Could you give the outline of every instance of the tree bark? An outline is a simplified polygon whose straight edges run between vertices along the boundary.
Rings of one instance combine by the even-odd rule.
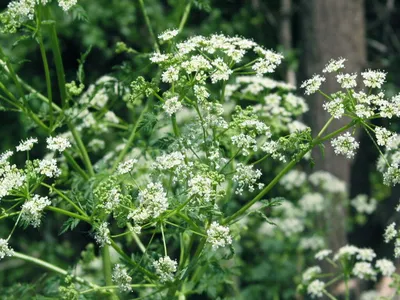
[[[322,69],[329,60],[341,57],[347,58],[344,72],[352,73],[361,71],[366,65],[366,48],[364,6],[364,0],[301,0],[300,10],[301,26],[301,49],[302,53],[301,68],[303,79],[309,78],[315,73],[322,74]],[[324,154],[318,149],[313,153],[316,169],[327,171],[349,184],[350,176],[351,161],[343,157],[335,155],[330,144],[326,144]],[[333,203],[329,213],[329,217],[325,220],[326,226],[330,231],[328,239],[330,248],[337,249],[346,243],[346,209],[343,202]],[[317,95],[309,98],[310,112],[307,120],[315,133],[326,123],[330,116],[323,109],[322,105],[324,101],[323,97]],[[322,89],[327,94],[338,91],[339,87],[334,76],[328,76],[327,81],[323,84]],[[344,125],[348,120],[335,121],[330,127],[330,132]]]

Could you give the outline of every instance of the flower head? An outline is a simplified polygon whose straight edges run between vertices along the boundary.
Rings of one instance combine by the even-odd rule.
[[[214,221],[211,225],[209,229],[207,231],[207,242],[211,243],[213,250],[215,250],[219,248],[220,247],[224,247],[228,245],[232,244],[232,239],[230,235],[230,232],[229,227],[225,227]]]
[[[16,151],[19,152],[29,151],[34,147],[32,146],[38,142],[38,140],[37,138],[33,138],[31,137],[24,141],[21,141],[19,145],[16,147]]]
[[[57,151],[62,152],[66,149],[71,147],[71,145],[67,138],[60,136],[56,136],[58,137],[48,137],[46,141],[47,141],[47,148],[53,151]]]
[[[115,264],[112,275],[112,279],[114,283],[118,285],[121,290],[125,292],[129,292],[132,290],[131,283],[132,279],[129,275],[126,268],[119,264]]]
[[[36,228],[40,226],[41,222],[41,218],[43,213],[44,208],[49,205],[51,205],[51,202],[48,197],[41,197],[38,195],[34,195],[31,199],[27,201],[22,205],[21,214],[21,218],[26,224],[30,224],[34,227]]]
[[[0,242],[0,260],[4,258],[6,256],[13,256],[14,252],[12,248],[9,247],[8,242],[6,239],[2,239],[1,237]]]
[[[169,29],[171,30],[167,30],[162,33],[158,35],[158,38],[162,41],[167,41],[173,38],[179,34],[179,30],[177,29]]]
[[[172,260],[169,256],[163,256],[165,257],[161,257],[158,261],[154,261],[153,264],[154,268],[156,269],[156,273],[159,277],[161,282],[164,282],[173,281],[174,277],[174,274],[177,270],[177,262],[176,260]]]
[[[359,144],[355,139],[349,132],[346,132],[346,133],[340,136],[333,140],[332,141],[331,143],[334,148],[334,152],[337,154],[345,155],[349,159],[353,158],[355,154],[355,150],[359,148]]]
[[[314,93],[318,91],[322,83],[322,82],[326,81],[326,78],[320,75],[314,75],[312,78],[307,80],[302,83],[301,88],[305,88],[305,94],[308,95],[314,94]]]

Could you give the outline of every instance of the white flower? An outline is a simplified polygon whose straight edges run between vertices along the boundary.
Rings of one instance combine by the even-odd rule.
[[[159,277],[161,282],[166,282],[173,281],[174,279],[174,274],[177,270],[177,262],[176,260],[172,260],[169,256],[163,256],[165,257],[161,257],[158,261],[154,261],[153,264],[154,268],[156,269],[156,273]]]
[[[365,86],[367,87],[374,88],[381,88],[381,87],[385,81],[386,75],[386,73],[385,72],[369,70],[368,71],[361,73],[361,74],[364,79],[363,81]]]
[[[179,69],[175,66],[170,66],[167,70],[162,73],[162,81],[166,83],[172,83],[178,80],[179,78]]]
[[[323,249],[325,250],[321,250],[314,255],[315,259],[319,260],[323,260],[329,256],[332,252],[332,250],[328,249]]]
[[[204,175],[197,175],[190,179],[188,183],[189,191],[188,193],[189,197],[196,196],[196,199],[198,199],[205,202],[211,202],[213,195],[214,197],[213,180],[208,177]]]
[[[258,147],[257,146],[257,142],[254,138],[249,135],[248,135],[241,133],[242,134],[232,136],[231,139],[232,140],[232,144],[237,146],[237,147],[243,151],[243,155],[247,156],[250,154],[249,150],[257,151]],[[266,147],[265,149],[270,149]],[[267,151],[263,149],[263,150],[267,152]]]
[[[362,195],[357,195],[355,198],[350,201],[351,205],[355,208],[358,213],[372,214],[375,210],[377,206],[377,202],[376,200],[372,198],[368,201],[368,196],[366,195],[360,194]]]
[[[15,165],[10,165],[7,161],[4,165],[0,165],[0,199],[1,199],[6,196],[14,189],[21,187],[24,183],[26,179],[26,175],[24,175],[23,171],[19,170]]]
[[[347,89],[353,88],[357,86],[356,77],[357,79],[357,74],[355,73],[351,74],[340,74],[336,76],[337,80],[337,81],[341,86],[342,88]]]
[[[347,132],[342,135],[334,139],[333,139],[331,143],[334,148],[334,152],[337,154],[345,155],[349,159],[353,158],[355,154],[355,150],[359,148],[359,144],[355,139],[349,132]]]
[[[381,146],[386,146],[391,137],[395,134],[385,128],[381,127],[376,127],[375,130],[375,132],[377,140],[377,144]]]
[[[163,54],[156,52],[155,54],[154,52],[150,58],[150,61],[154,63],[159,63],[164,62],[169,59],[169,55],[165,54]]]
[[[341,57],[336,60],[331,59],[322,71],[322,72],[327,73],[325,72],[329,73],[336,72],[341,69],[344,68],[344,62],[348,60],[346,59]]]
[[[396,267],[394,266],[393,262],[387,259],[380,259],[376,261],[376,267],[379,269],[383,276],[390,276],[396,271]]]
[[[41,218],[45,207],[51,205],[51,202],[48,197],[41,197],[38,195],[34,195],[33,198],[32,198],[24,203],[21,208],[21,219],[28,224],[30,224],[34,227],[36,228],[40,226],[41,222]]]
[[[345,245],[338,250],[334,257],[334,260],[343,259],[341,258],[349,259],[353,256],[357,254],[359,249],[355,246],[351,245]]]
[[[49,177],[49,178],[56,177],[60,176],[61,172],[61,170],[57,167],[57,163],[56,159],[44,159],[40,161],[39,160],[39,165],[37,169],[40,174]]]
[[[167,195],[163,188],[162,184],[159,182],[154,183],[152,182],[147,185],[148,186],[140,191],[138,196],[139,204],[139,208],[135,210],[128,215],[128,218],[132,218],[136,223],[140,224],[149,219],[150,218],[156,218],[166,211],[168,208],[168,200]]]
[[[315,276],[321,273],[321,268],[318,266],[312,266],[314,267],[310,267],[303,272],[302,277],[302,281],[306,283],[307,282],[311,281]]]
[[[8,150],[9,151],[6,151],[1,154],[0,155],[0,166],[6,163],[8,160],[13,154],[13,152]]]
[[[118,124],[120,121],[114,112],[110,111],[107,111],[104,116],[104,119],[109,122],[111,123]]]
[[[13,256],[14,254],[14,253],[13,249],[9,247],[8,242],[8,240],[0,238],[0,260],[4,258],[6,256]]]
[[[32,149],[34,144],[35,144],[39,141],[38,140],[37,138],[33,138],[31,137],[24,141],[21,141],[19,145],[16,147],[16,151],[19,152],[28,151]]]
[[[291,170],[285,175],[284,175],[280,181],[280,184],[284,186],[286,190],[291,190],[294,188],[298,188],[302,186],[306,181],[307,180],[307,176],[305,172],[300,171],[296,170]]]
[[[177,29],[169,29],[171,30],[167,30],[162,33],[158,35],[158,38],[163,41],[167,41],[173,38],[179,34],[179,30]]]
[[[391,185],[393,186],[400,183],[400,165],[398,162],[397,164],[393,164],[389,166],[387,170],[383,175],[383,182],[384,184],[389,186]]]
[[[207,231],[207,243],[211,243],[213,251],[219,248],[220,247],[224,247],[228,245],[232,244],[232,239],[230,235],[230,232],[229,227],[225,227],[214,221],[211,225],[209,229]]]
[[[96,228],[95,232],[94,237],[97,243],[102,247],[106,244],[110,245],[111,244],[110,235],[110,231],[108,227],[108,223],[107,222],[103,222]]]
[[[162,107],[169,116],[171,116],[183,108],[182,104],[177,96],[173,97],[172,97],[166,100]]]
[[[312,250],[314,251],[322,248],[325,246],[325,242],[323,238],[320,236],[313,235],[315,236],[308,237],[304,237],[300,239],[299,246],[300,249],[308,250]]]
[[[137,159],[130,159],[124,162],[119,163],[118,167],[117,168],[117,174],[122,175],[131,172],[133,168],[133,165],[137,163],[138,162]]]
[[[322,212],[325,208],[325,203],[324,199],[322,195],[318,193],[307,193],[299,200],[299,204],[304,211],[307,212],[313,213],[314,211],[315,213]]]
[[[384,239],[385,243],[389,243],[392,240],[397,236],[397,230],[395,229],[396,225],[397,224],[393,222],[392,224],[388,225],[386,229],[385,230],[384,235]]]
[[[375,279],[376,273],[373,269],[372,265],[370,263],[366,262],[358,262],[356,263],[355,263],[352,273],[357,277],[361,279]]]
[[[132,279],[129,275],[126,268],[125,268],[119,264],[116,264],[113,270],[112,277],[113,282],[118,285],[121,290],[125,292],[129,292],[132,290],[131,283]]]
[[[356,258],[363,261],[372,261],[376,256],[375,252],[371,249],[367,248],[360,248],[362,249],[358,249],[358,254],[357,252]]]
[[[301,88],[305,88],[305,94],[308,95],[314,94],[317,90],[318,91],[322,83],[322,82],[326,81],[326,78],[320,75],[314,75],[312,78],[307,80],[302,83]]]
[[[183,165],[185,157],[184,156],[181,152],[176,151],[171,153],[162,155],[157,157],[155,162],[154,164],[154,168],[161,170],[169,170]]]
[[[214,73],[211,74],[211,80],[213,84],[221,80],[226,81],[230,78],[229,77],[233,72],[229,67],[223,60],[222,58],[216,58],[212,63],[212,65],[216,67]]]
[[[62,152],[66,149],[71,147],[71,145],[67,138],[60,136],[56,136],[58,137],[48,137],[46,141],[47,143],[47,148],[53,151],[57,151]]]
[[[77,4],[77,0],[58,0],[58,4],[63,10],[67,12],[68,11],[74,6]]]
[[[313,298],[317,297],[318,298],[322,297],[325,285],[324,282],[323,282],[319,280],[314,280],[308,285],[307,289],[307,293]]]
[[[339,119],[342,117],[345,111],[344,108],[344,104],[342,103],[342,99],[338,98],[335,98],[334,100],[327,102],[323,104],[323,108],[331,114],[334,118]]]
[[[257,181],[262,175],[261,171],[257,169],[255,170],[254,170],[252,165],[247,166],[241,163],[238,163],[235,174],[233,177],[233,181],[235,181],[238,185],[237,189],[235,193],[238,194],[242,194],[245,186],[249,186],[249,192],[253,192]],[[257,188],[261,189],[264,185],[259,183]]]

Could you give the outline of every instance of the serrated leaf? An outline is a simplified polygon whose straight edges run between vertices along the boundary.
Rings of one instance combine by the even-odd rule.
[[[162,150],[164,150],[168,149],[169,146],[174,143],[175,139],[171,134],[170,136],[166,136],[159,139],[153,144],[153,146]]]
[[[79,224],[80,220],[75,218],[70,218],[66,221],[65,221],[60,230],[59,235],[61,235],[65,233],[65,232],[69,230],[73,230]]]
[[[153,130],[158,121],[157,116],[151,113],[145,113],[142,120],[138,126],[138,131],[142,131],[147,134],[151,133]]]
[[[70,11],[72,16],[74,20],[84,21],[85,22],[89,22],[89,20],[88,15],[86,11],[82,6],[78,5],[74,5],[71,9]]]
[[[21,36],[12,44],[11,49],[15,48],[20,43],[31,38],[30,37],[29,35],[23,35]]]

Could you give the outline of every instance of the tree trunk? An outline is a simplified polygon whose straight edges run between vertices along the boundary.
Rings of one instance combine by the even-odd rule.
[[[326,63],[333,58],[343,57],[349,59],[345,64],[345,72],[351,73],[360,71],[365,67],[366,59],[366,52],[364,6],[364,0],[301,0],[301,49],[302,53],[301,66],[303,80],[309,78],[316,73],[321,74]],[[349,184],[351,161],[336,155],[328,142],[323,155],[318,148],[313,154],[316,169],[328,171]],[[346,244],[346,207],[339,201],[332,204],[326,224],[330,231],[328,238],[330,248],[336,249]],[[308,124],[312,127],[313,132],[318,132],[329,118],[328,114],[323,110],[322,105],[324,101],[323,97],[317,95],[309,98],[310,111]],[[333,75],[328,77],[321,89],[327,94],[337,91],[339,87]],[[330,126],[329,131],[339,128],[349,121],[344,119],[335,122]]]

